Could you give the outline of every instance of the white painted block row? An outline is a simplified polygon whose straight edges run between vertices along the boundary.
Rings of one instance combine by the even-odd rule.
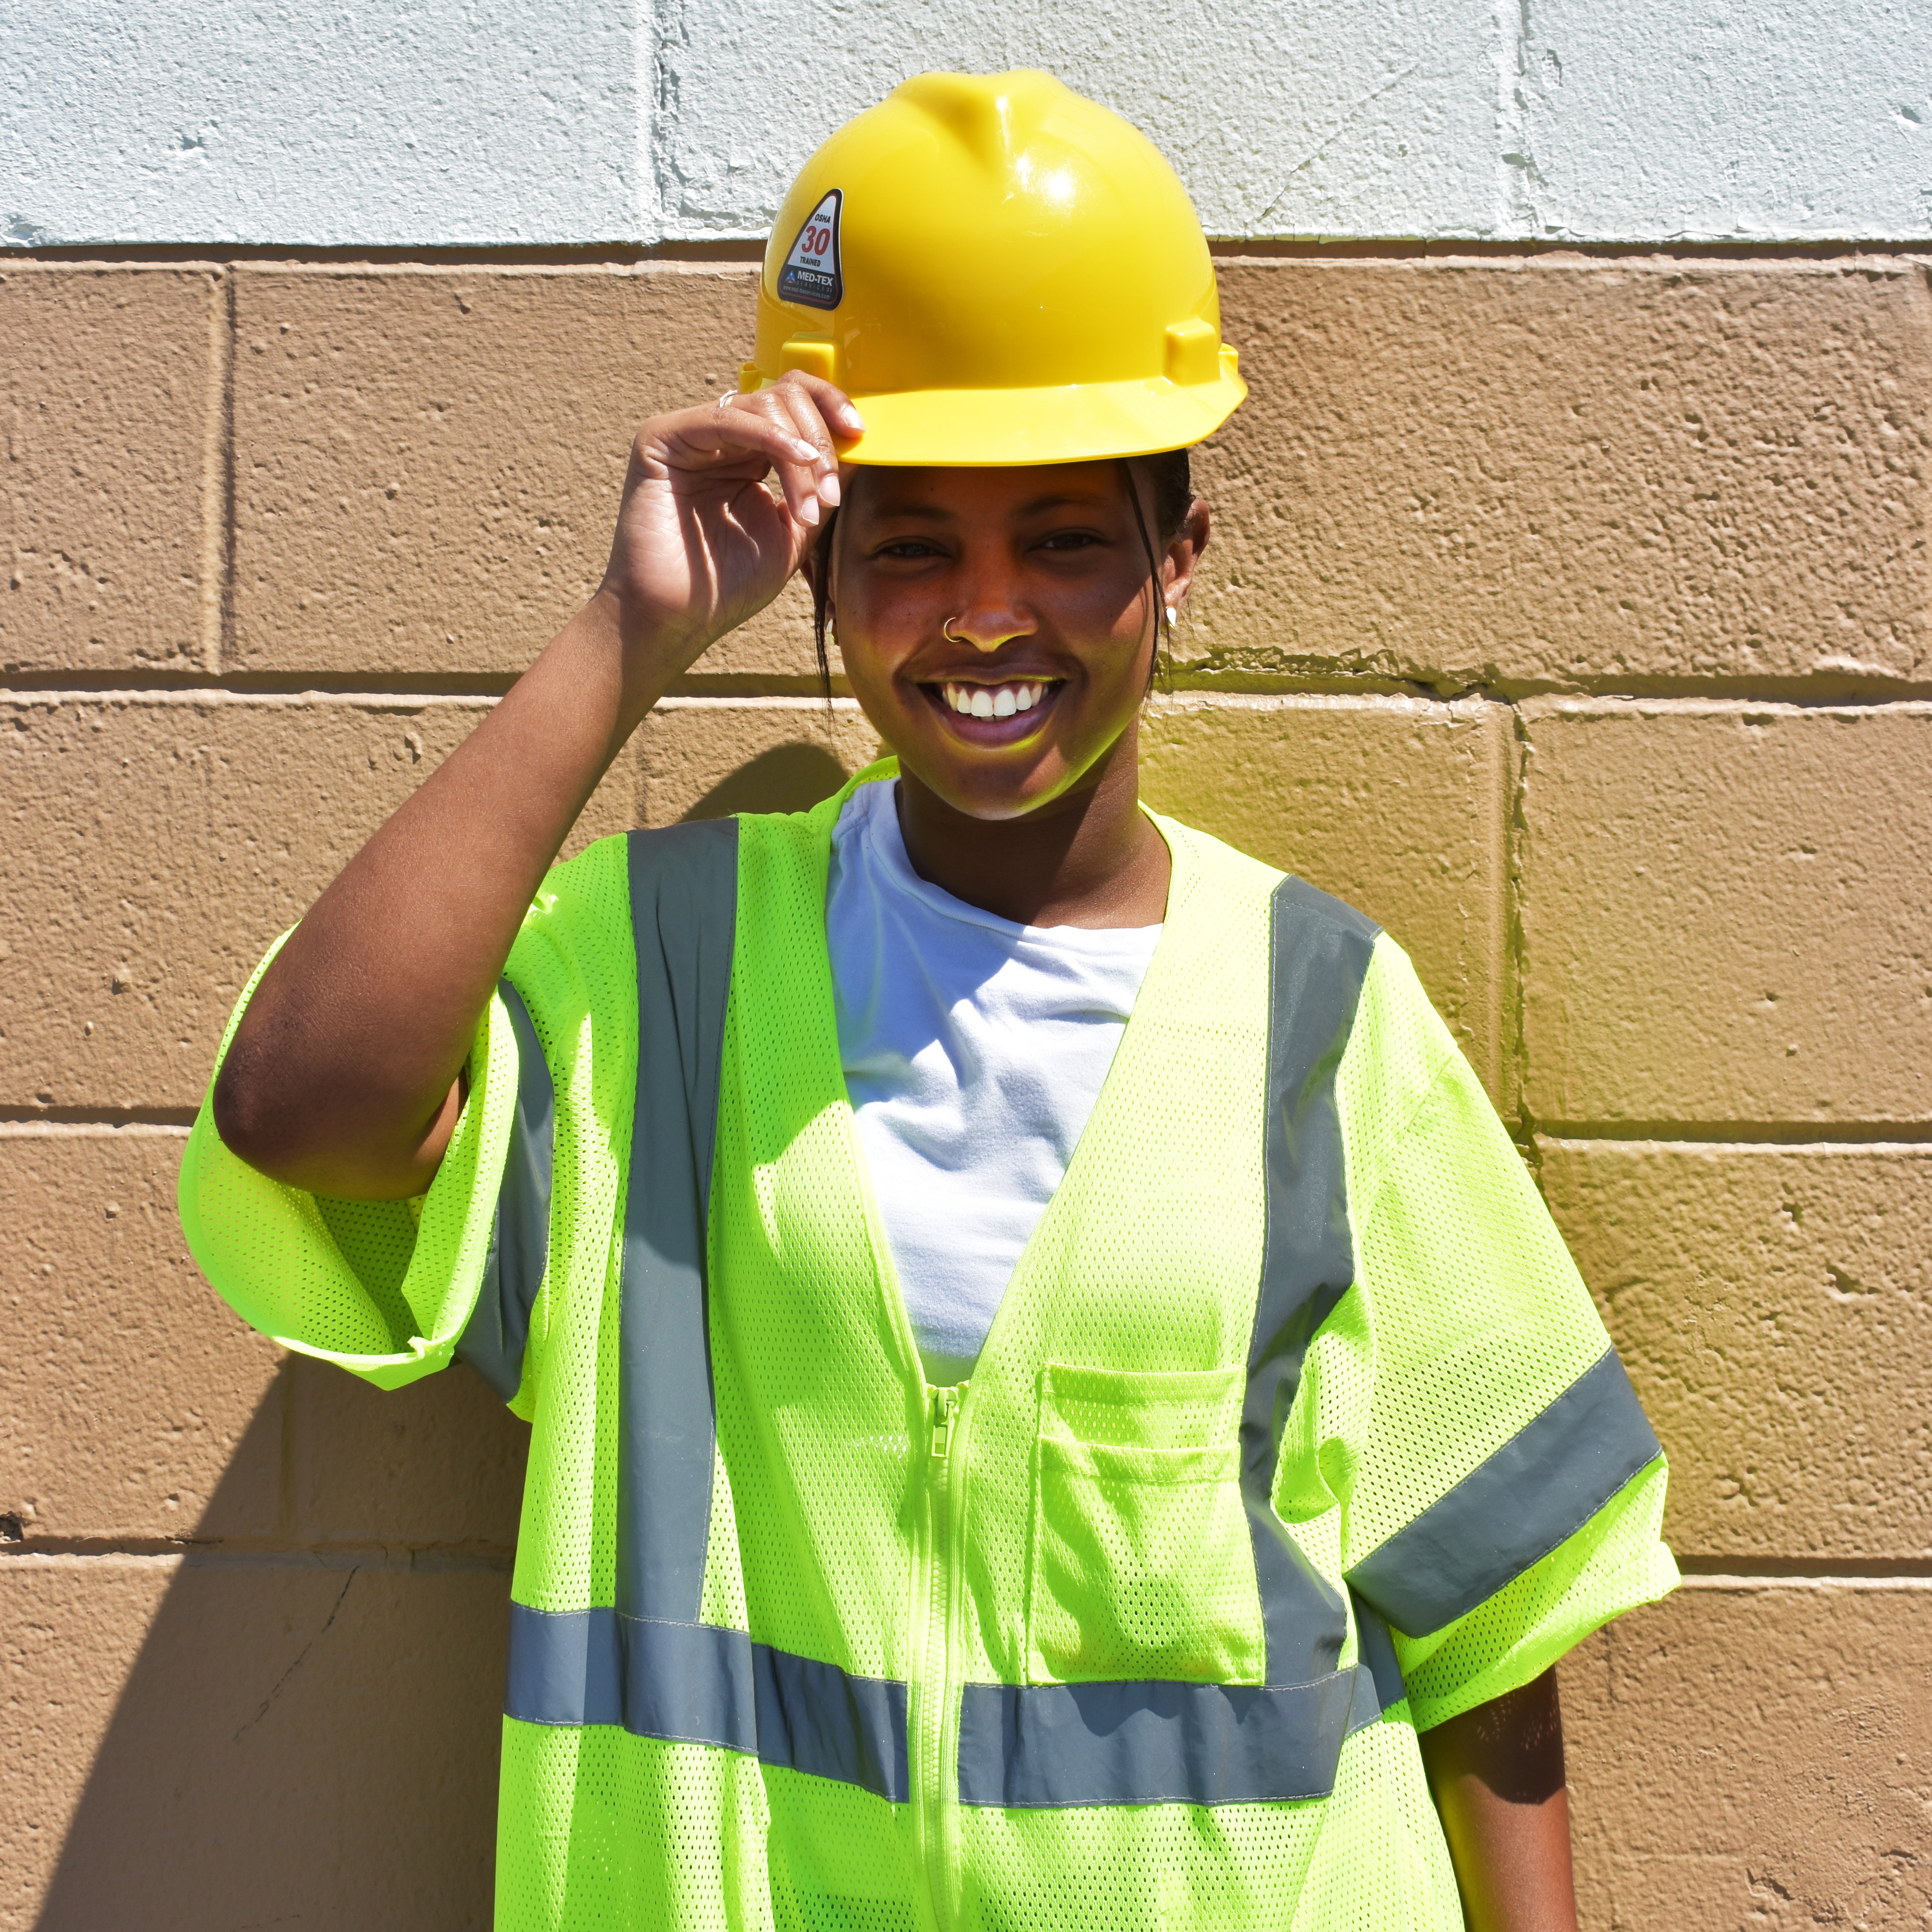
[[[1896,0],[1198,0],[1185,8],[1119,0],[1051,8],[1034,0],[414,0],[319,6],[294,0],[14,0],[0,53],[0,225],[15,245],[124,242],[369,246],[589,244],[761,236],[796,166],[838,122],[923,68],[1042,66],[1128,114],[1173,158],[1212,232],[1222,236],[1605,240],[1932,237],[1932,11]]]
[[[0,36],[0,224],[14,244],[191,242],[356,246],[560,243],[651,236],[656,225],[650,188],[647,101],[639,92],[640,38],[629,0],[7,0]]]
[[[1922,238],[1932,235],[1932,9],[1904,0],[1521,0],[1528,29],[1521,44],[1515,217],[1521,232],[1579,238]]]
[[[1491,234],[1498,212],[1496,25],[1490,7],[1462,0],[1221,0],[1180,7],[1125,0],[1058,7],[1006,0],[976,10],[927,1],[855,7],[842,0],[685,0],[680,34],[660,52],[670,108],[655,142],[666,229],[677,236],[763,234],[796,167],[856,104],[878,98],[902,77],[926,68],[1042,68],[1120,111],[1156,141],[1183,175],[1210,232],[1220,235]]]

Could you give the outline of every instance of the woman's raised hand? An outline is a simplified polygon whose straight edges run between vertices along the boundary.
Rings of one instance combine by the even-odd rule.
[[[628,669],[654,682],[683,670],[710,645],[772,600],[798,566],[839,495],[837,443],[857,437],[864,425],[848,398],[828,381],[794,371],[760,392],[655,417],[644,423],[634,440],[602,592],[616,599],[626,659]],[[775,473],[781,492],[776,498],[765,485]]]
[[[772,599],[798,564],[838,495],[836,440],[855,438],[863,428],[844,395],[824,381],[792,374],[758,394],[653,418],[636,435],[604,581],[478,727],[370,838],[303,919],[257,987],[215,1085],[214,1114],[223,1141],[244,1161],[287,1184],[335,1197],[378,1199],[420,1195],[434,1177],[461,1108],[461,1076],[484,1012],[536,892],[588,799],[646,710],[705,646]],[[776,472],[782,494],[775,499],[764,483]]]

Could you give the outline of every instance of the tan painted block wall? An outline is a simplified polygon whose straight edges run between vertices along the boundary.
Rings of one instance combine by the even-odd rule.
[[[1672,1455],[1669,1537],[1680,1555],[1743,1568],[1799,1556],[1912,1565],[1932,1549],[1932,1488],[1924,1480],[1932,1403],[1932,1145],[1730,1146],[1652,1142],[1545,1141],[1540,1174],[1546,1196],[1601,1306],[1654,1424]]]
[[[1932,663],[1924,500],[1931,304],[1921,265],[1892,259],[1823,262],[1601,260],[1569,256],[1468,262],[1241,262],[1223,274],[1226,327],[1262,401],[1218,439],[1212,472],[1225,538],[1223,584],[1199,626],[1206,662],[1313,674],[1370,670],[1436,683],[1682,689],[1712,681],[1764,692],[1800,680],[1924,680]]]
[[[1588,1924],[1616,1929],[1750,1928],[1752,1932],[1794,1932],[1819,1926],[1916,1928],[1932,1912],[1932,1838],[1925,1828],[1925,1792],[1932,1773],[1932,1593],[1922,1576],[1888,1580],[1697,1579],[1671,1600],[1602,1632],[1568,1661],[1563,1677],[1576,1814],[1580,1888]]]
[[[0,1215],[10,1234],[0,1268],[0,1466],[6,1471],[5,1508],[17,1514],[29,1539],[269,1538],[280,1528],[284,1499],[276,1460],[260,1454],[260,1438],[279,1445],[284,1427],[284,1352],[238,1323],[209,1292],[187,1251],[175,1210],[176,1180],[184,1132],[170,1126],[11,1124],[0,1130]]]
[[[218,649],[224,514],[223,423],[228,288],[216,272],[187,266],[87,270],[9,262],[0,272],[0,344],[4,344],[7,487],[0,494],[7,573],[0,596],[0,665],[6,672],[209,667]]]
[[[0,996],[9,1016],[0,1058],[0,1106],[62,1110],[193,1108],[206,1083],[223,1024],[268,940],[292,922],[368,836],[484,713],[487,699],[243,694],[197,689],[95,697],[51,693],[0,698],[0,769],[7,830],[0,870],[12,941],[0,964]],[[638,779],[634,755],[613,768],[575,835],[577,844],[633,821]]]
[[[234,662],[256,672],[515,673],[593,589],[603,567],[632,433],[653,410],[734,389],[752,312],[754,274],[748,266],[652,264],[646,267],[512,270],[244,266],[236,273]],[[711,654],[713,673],[812,675],[808,608],[796,592]]]
[[[1223,296],[1255,397],[1198,460],[1218,535],[1144,732],[1150,800],[1364,906],[1404,944],[1522,1142],[1673,1457],[1670,1527],[1693,1587],[1595,1638],[1565,1667],[1585,1923],[1592,1930],[1922,1925],[1927,1912],[1932,1388],[1932,971],[1926,911],[1932,748],[1924,454],[1932,294],[1917,260],[1385,257],[1227,262]],[[0,1253],[0,1816],[8,1832],[0,1930],[291,1921],[375,1928],[486,1924],[498,1682],[524,1432],[461,1372],[384,1397],[248,1335],[198,1279],[172,1213],[174,1166],[226,1014],[260,949],[467,728],[597,578],[628,435],[643,411],[730,382],[748,322],[752,272],[736,263],[90,263],[23,260],[0,270],[9,552],[0,620],[0,1208],[16,1238]],[[808,624],[796,592],[698,664],[599,792],[578,836],[819,797],[878,749],[856,707],[815,698]]]
[[[1932,706],[1906,704],[1843,710],[1736,704],[1575,704],[1543,700],[1522,707],[1528,754],[1522,800],[1524,1103],[1540,1121],[1719,1124],[1778,1121],[1820,1129],[1863,1122],[1932,1126],[1932,975],[1928,975],[1927,879],[1932,875]]]
[[[18,1556],[0,1568],[0,1614],[10,1735],[3,1790],[11,1852],[0,1888],[4,1923],[68,1932],[139,1926],[145,1932],[204,1932],[212,1924],[310,1923],[332,1928],[488,1927],[499,1717],[478,1684],[501,1684],[506,1659],[508,1574],[501,1563],[419,1570],[375,1554],[301,1566],[154,1556]]]

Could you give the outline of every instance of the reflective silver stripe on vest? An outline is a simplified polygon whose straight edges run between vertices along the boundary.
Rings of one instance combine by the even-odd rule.
[[[1334,1672],[1346,1631],[1347,1612],[1341,1596],[1315,1569],[1280,1524],[1270,1500],[1284,1424],[1294,1399],[1309,1341],[1354,1282],[1354,1263],[1348,1208],[1345,1154],[1334,1084],[1379,928],[1341,902],[1291,876],[1272,898],[1264,1154],[1266,1228],[1240,1430],[1242,1488],[1250,1528],[1266,1642],[1265,1682],[1271,1686],[1313,1682]]]
[[[1387,1711],[1406,1699],[1407,1694],[1390,1629],[1384,1618],[1352,1591],[1352,1607],[1358,1629],[1359,1663],[1356,1704],[1348,1726],[1351,1732],[1378,1719]]]
[[[1368,1680],[1367,1699],[1374,1696],[1371,1673],[1359,1666],[1292,1686],[1238,1686],[1165,1681],[1035,1685],[968,1684],[963,1692],[959,1760],[960,1802],[963,1805],[1018,1808],[1182,1803],[1207,1806],[1323,1798],[1332,1790],[1340,1746],[1356,1702],[1358,1679]]]
[[[1404,1634],[1426,1636],[1474,1609],[1563,1543],[1661,1454],[1660,1446],[1613,1348],[1514,1436],[1423,1513],[1351,1569],[1349,1582]]]
[[[572,1613],[546,1612],[512,1603],[506,1715],[525,1722],[550,1726],[617,1725],[639,1736],[706,1744],[756,1756],[764,1763],[855,1785],[894,1804],[909,1798],[906,1685],[896,1681],[852,1676],[835,1666],[755,1643],[744,1633],[709,1625],[633,1618],[605,1608]]]
[[[1276,888],[1271,903],[1269,1018],[1264,1131],[1265,1233],[1240,1427],[1241,1483],[1250,1532],[1265,1636],[1264,1683],[1274,1687],[1324,1681],[1334,1672],[1347,1630],[1348,1609],[1340,1592],[1318,1573],[1274,1515],[1270,1498],[1286,1419],[1294,1399],[1309,1342],[1354,1282],[1354,1265],[1336,1077],[1352,1031],[1378,928],[1342,903],[1291,876]],[[1342,1736],[1338,1728],[1327,1738],[1330,1777]]]
[[[554,1142],[554,1089],[550,1072],[524,1001],[506,978],[499,986],[518,1050],[518,1077],[503,1176],[499,1189],[488,1250],[477,1303],[455,1346],[455,1355],[476,1370],[506,1402],[514,1396],[520,1382],[530,1316],[548,1265]]]
[[[1370,1606],[1355,1601],[1359,1661],[1349,1669],[1301,1685],[1243,1687],[1160,1680],[1023,1687],[968,1684],[963,1692],[959,1766],[960,1802],[972,1806],[1024,1808],[1180,1802],[1204,1805],[1304,1800],[1331,1792],[1342,1742],[1406,1700],[1406,1694],[1388,1626]]]
[[[715,1454],[715,1415],[708,1341],[706,1267],[708,1206],[736,917],[738,824],[731,818],[630,834],[627,846],[630,904],[637,971],[638,1046],[631,1150],[624,1210],[620,1309],[616,1605],[627,1618],[695,1625],[702,1598]]]

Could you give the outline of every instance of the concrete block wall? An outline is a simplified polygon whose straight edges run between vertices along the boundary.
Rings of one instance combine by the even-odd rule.
[[[1925,401],[1932,374],[1927,262],[1900,253],[1821,257],[1240,256],[1222,263],[1229,320],[1256,394],[1198,464],[1222,532],[1148,734],[1153,800],[1354,901],[1401,938],[1524,1145],[1674,1458],[1670,1533],[1690,1576],[1681,1595],[1594,1640],[1564,1670],[1588,1927],[1918,1926],[1931,1906],[1932,995]],[[174,1169],[225,1013],[260,948],[473,722],[594,580],[634,420],[726,380],[749,327],[751,264],[96,261],[45,256],[0,266],[10,570],[0,598],[0,1416],[1,1928],[488,1923],[495,1722],[523,1432],[464,1371],[384,1397],[250,1336],[199,1279],[173,1216]],[[808,626],[794,598],[702,661],[605,783],[578,835],[819,796],[873,748],[856,708],[814,697]]]
[[[1924,1925],[1932,1907],[1932,563],[1927,550],[1932,255],[1924,26],[1898,7],[1382,0],[1350,8],[953,10],[542,0],[348,11],[28,0],[0,76],[0,1932],[265,1924],[442,1929],[488,1923],[496,1718],[524,1432],[464,1371],[384,1397],[250,1336],[200,1280],[173,1214],[174,1172],[224,1017],[260,950],[506,686],[595,580],[634,422],[730,382],[749,333],[754,248],[793,166],[837,120],[920,64],[1045,64],[1134,116],[1172,155],[1217,236],[1225,318],[1255,393],[1197,465],[1218,532],[1146,734],[1153,800],[1354,901],[1401,938],[1516,1134],[1670,1449],[1683,1592],[1595,1639],[1564,1666],[1584,1922],[1592,1932]],[[817,699],[807,612],[795,592],[710,654],[639,734],[576,836],[819,797],[874,749],[856,708]]]

